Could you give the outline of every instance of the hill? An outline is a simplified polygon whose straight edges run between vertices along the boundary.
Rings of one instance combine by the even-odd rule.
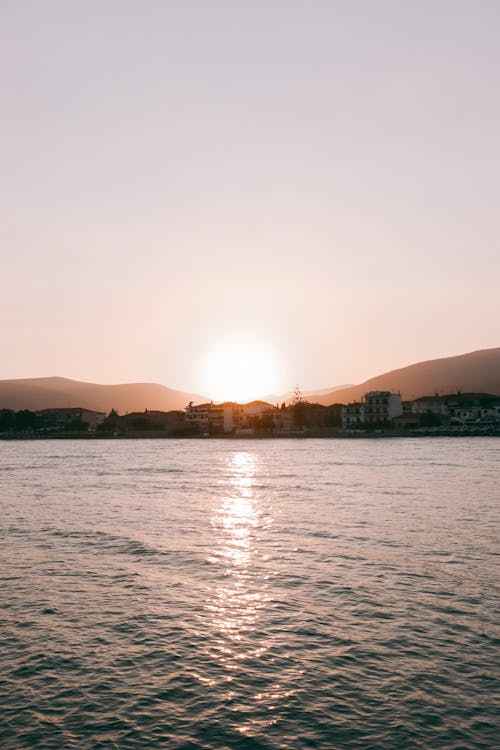
[[[113,408],[120,413],[150,410],[165,411],[183,409],[191,401],[198,403],[208,400],[203,396],[184,392],[153,383],[141,383],[106,385],[82,382],[59,377],[6,380],[0,381],[0,408],[39,410],[54,407],[80,407],[107,413]],[[360,400],[365,393],[371,390],[383,390],[400,391],[403,399],[412,399],[436,393],[471,392],[486,392],[500,395],[500,348],[481,350],[462,355],[421,362],[376,376],[358,385],[303,392],[305,399],[327,405]],[[290,401],[292,394],[273,398],[272,402]]]
[[[453,393],[458,391],[467,392],[484,392],[500,395],[500,348],[481,350],[457,356],[424,361],[402,368],[390,371],[372,378],[359,385],[324,392],[317,397],[316,401],[327,406],[333,403],[347,403],[361,399],[366,392],[373,390],[389,390],[395,392],[400,391],[403,400],[411,400],[426,395]]]
[[[0,381],[0,408],[40,410],[46,408],[75,406],[108,413],[113,407],[119,413],[135,411],[154,410],[165,411],[183,409],[191,401],[199,402],[205,400],[202,396],[183,392],[153,383],[141,383],[106,385],[82,382],[59,377],[6,380]]]

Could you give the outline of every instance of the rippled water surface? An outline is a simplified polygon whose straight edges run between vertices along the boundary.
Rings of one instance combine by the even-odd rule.
[[[100,748],[267,749],[434,748],[467,750],[498,747],[499,644],[498,509],[500,495],[499,438],[441,439],[362,440],[38,441],[0,443],[0,595],[1,599],[0,748],[46,748],[89,750]]]

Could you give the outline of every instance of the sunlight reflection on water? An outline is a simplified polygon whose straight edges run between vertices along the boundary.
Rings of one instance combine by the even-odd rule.
[[[107,748],[234,748],[280,750],[303,748],[421,748],[482,750],[497,746],[494,697],[498,694],[498,587],[495,572],[498,533],[499,439],[437,439],[433,440],[341,441],[153,441],[84,443],[80,441],[5,441],[1,453],[0,593],[2,597],[2,660],[4,671],[0,746],[6,750],[30,746],[84,750]]]
[[[273,524],[272,510],[259,490],[263,471],[256,453],[234,451],[226,459],[227,471],[220,483],[221,493],[214,506],[211,524],[215,532],[216,549],[213,561],[219,563],[225,584],[216,584],[206,608],[210,613],[210,627],[212,642],[209,652],[225,676],[223,680],[230,684],[225,696],[233,713],[234,727],[239,734],[250,737],[275,725],[280,706],[294,695],[303,670],[290,659],[288,654],[281,654],[282,675],[286,674],[290,682],[276,680],[275,663],[281,639],[277,632],[273,633],[266,622],[273,609],[273,598],[269,591],[269,581],[272,574],[268,566],[268,535]],[[251,692],[240,683],[243,675],[246,681],[250,678]],[[265,560],[265,571],[261,566]]]
[[[254,551],[255,534],[258,527],[260,514],[255,489],[257,466],[257,456],[247,452],[232,452],[227,460],[227,474],[221,482],[223,492],[213,512],[212,525],[216,533],[217,544],[216,559],[223,564],[225,576],[228,580],[227,584],[217,586],[214,591],[214,595],[207,607],[212,614],[212,628],[230,640],[241,641],[243,632],[248,632],[255,624],[260,606],[262,606],[262,594],[252,590],[253,577],[251,568]],[[244,654],[239,654],[237,658],[244,658]]]
[[[269,559],[264,553],[266,534],[272,523],[268,507],[262,507],[263,499],[258,492],[259,458],[254,452],[234,451],[226,458],[226,470],[220,482],[220,493],[215,499],[211,520],[214,536],[214,546],[212,562],[219,566],[220,573],[206,605],[209,616],[209,631],[211,635],[207,651],[224,683],[228,684],[225,698],[233,715],[234,727],[242,736],[275,724],[276,701],[281,697],[280,686],[270,680],[269,691],[258,690],[256,681],[253,699],[244,698],[241,681],[242,675],[256,676],[257,665],[261,665],[275,645],[275,639],[258,637],[257,633],[266,629],[261,619],[272,598],[267,593],[269,575],[263,575],[260,566],[261,559]],[[265,715],[257,719],[255,712],[255,704],[261,705]],[[251,720],[248,716],[249,712],[255,714]]]

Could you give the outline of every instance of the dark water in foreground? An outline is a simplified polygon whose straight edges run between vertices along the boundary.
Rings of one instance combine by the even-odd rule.
[[[27,748],[87,749],[170,748],[250,749],[441,748],[450,750],[498,747],[499,644],[498,511],[500,492],[500,439],[440,439],[411,440],[197,441],[52,441],[1,443],[0,448],[0,595],[1,599],[0,746],[3,750]]]

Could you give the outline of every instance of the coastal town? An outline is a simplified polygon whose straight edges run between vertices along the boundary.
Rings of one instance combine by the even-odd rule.
[[[273,404],[258,399],[245,404],[233,402],[188,404],[184,410],[160,411],[146,409],[142,412],[119,414],[113,409],[108,413],[77,407],[46,408],[39,411],[0,409],[0,438],[61,437],[320,437],[458,435],[500,435],[500,396],[484,393],[460,393],[424,396],[411,401],[402,399],[400,393],[380,390],[367,392],[361,400],[346,404],[337,403],[327,406],[305,400],[298,389],[289,403]]]

